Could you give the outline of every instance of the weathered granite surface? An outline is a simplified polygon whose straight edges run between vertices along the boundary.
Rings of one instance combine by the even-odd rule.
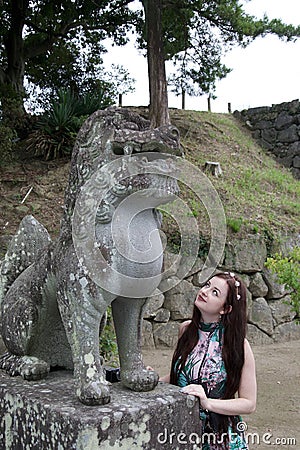
[[[0,450],[47,450],[51,449],[62,450],[78,450],[141,449],[156,450],[160,448],[167,449],[201,448],[194,444],[198,435],[200,440],[199,402],[194,397],[180,393],[178,387],[160,382],[154,391],[139,393],[133,392],[119,383],[113,383],[111,390],[111,401],[109,405],[91,407],[82,404],[76,397],[74,391],[74,380],[70,371],[57,371],[50,373],[46,379],[33,382],[24,381],[20,376],[12,378],[0,371]],[[182,444],[185,440],[189,445]]]
[[[126,109],[113,107],[96,112],[85,121],[78,134],[72,155],[69,181],[66,188],[64,209],[59,237],[53,242],[46,229],[32,216],[25,216],[10,244],[0,268],[0,332],[8,352],[0,357],[0,368],[12,376],[19,375],[28,380],[36,380],[45,377],[52,367],[74,368],[75,387],[78,398],[86,405],[107,404],[110,400],[110,393],[103,373],[99,351],[100,322],[111,304],[117,338],[122,380],[125,385],[136,391],[149,391],[158,383],[158,374],[144,368],[140,350],[142,313],[146,298],[152,295],[160,282],[163,263],[163,244],[160,236],[161,214],[155,209],[160,205],[173,201],[178,193],[178,185],[174,175],[178,169],[171,156],[182,155],[178,130],[171,125],[152,129],[149,121]],[[159,314],[165,320],[165,312]]]

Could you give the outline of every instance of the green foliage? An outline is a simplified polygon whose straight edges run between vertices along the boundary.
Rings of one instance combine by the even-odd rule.
[[[224,47],[216,39],[214,31],[207,21],[199,17],[193,19],[189,33],[189,44],[185,50],[174,56],[174,65],[176,72],[171,75],[168,80],[169,84],[173,86],[172,91],[177,95],[184,93],[194,96],[199,96],[207,94],[214,98],[214,92],[216,88],[215,84],[217,80],[224,78],[231,70],[221,63],[221,57],[224,52]]]
[[[0,109],[1,119],[2,124],[16,131],[16,137],[23,134],[26,129],[30,126],[30,121],[23,107],[23,101],[25,96],[24,92],[16,92],[15,88],[12,84],[6,83],[0,84],[0,93],[1,105]]]
[[[87,90],[91,91],[93,80],[98,80],[102,78],[102,60],[101,56],[105,51],[99,40],[98,48],[88,48],[75,38],[66,42],[58,42],[53,44],[52,51],[45,55],[41,54],[33,58],[33,64],[28,67],[27,82],[28,80],[27,88],[32,98],[38,103],[48,101],[51,96],[55,95],[59,89],[70,90],[78,95],[81,94]]]
[[[299,324],[300,310],[300,247],[295,247],[287,256],[283,256],[282,253],[276,253],[274,257],[269,257],[266,262],[266,266],[272,273],[276,274],[279,282],[286,285],[286,286],[291,292],[290,296],[292,309],[294,310],[298,318],[298,322]]]
[[[169,235],[167,239],[167,250],[171,252],[172,253],[177,254],[180,252],[181,244],[181,236],[179,231],[176,231]]]
[[[181,141],[187,159],[198,167],[203,168],[207,160],[220,162],[223,174],[218,178],[209,173],[205,173],[213,184],[221,199],[227,220],[239,221],[243,218],[243,223],[238,232],[239,237],[243,237],[250,233],[263,235],[266,242],[269,256],[274,252],[274,241],[288,229],[290,233],[298,233],[300,220],[300,183],[295,179],[290,171],[280,165],[252,139],[242,124],[231,115],[192,111],[170,110],[171,122],[180,129]],[[207,213],[200,200],[197,212],[197,221],[201,233],[205,236],[209,236],[211,228]],[[187,196],[183,197],[187,203],[191,195],[189,191]],[[181,197],[184,193],[184,186],[180,186]],[[235,232],[228,225],[228,234]],[[214,132],[214,140],[209,136]]]
[[[194,217],[196,218],[199,217],[199,211],[202,207],[202,205],[197,197],[191,196],[189,199],[189,208],[191,212],[190,214]]]
[[[265,16],[260,20],[244,12],[243,7],[238,0],[216,0],[212,1],[204,0],[163,0],[163,22],[165,53],[165,59],[173,59],[175,67],[175,73],[169,78],[169,82],[173,87],[173,91],[178,95],[186,93],[190,95],[200,95],[207,94],[214,98],[215,82],[225,77],[232,70],[221,63],[221,59],[226,52],[236,45],[245,47],[257,37],[271,33],[288,40],[300,35],[300,28],[284,24],[280,19],[270,20]]]
[[[206,258],[209,252],[210,245],[210,241],[205,237],[201,235],[199,237],[199,245],[198,256],[201,258]]]
[[[48,111],[42,115],[36,126],[36,130],[29,137],[26,142],[27,151],[33,151],[36,156],[41,156],[47,160],[69,155],[72,151],[75,139],[80,127],[85,119],[91,114],[99,109],[103,109],[112,104],[112,100],[109,95],[108,91],[104,89],[98,89],[97,93],[93,94],[88,92],[80,97],[73,94],[70,90],[66,91],[62,90],[58,91],[58,98],[51,101]]]
[[[110,81],[114,87],[115,91],[119,94],[125,95],[125,94],[134,92],[135,88],[134,87],[135,79],[130,77],[128,72],[122,65],[116,64],[112,64],[112,71],[107,74],[107,77],[109,77]]]
[[[39,0],[33,2],[9,1],[0,2],[0,70],[1,74],[0,87],[1,103],[6,104],[10,95],[5,86],[12,86],[17,102],[17,110],[22,112],[24,97],[24,75],[28,88],[39,88],[42,92],[46,90],[52,94],[60,87],[65,89],[70,88],[78,95],[91,87],[94,81],[103,78],[102,55],[105,51],[103,43],[106,38],[112,38],[118,46],[128,42],[128,33],[135,26],[140,34],[141,47],[145,48],[146,33],[141,11],[130,7],[134,0],[104,0],[100,2],[92,0],[62,0],[58,2]],[[207,93],[213,96],[215,81],[226,76],[229,70],[221,62],[221,54],[233,45],[245,46],[257,37],[272,33],[290,40],[300,35],[300,28],[285,24],[277,19],[269,20],[266,16],[259,20],[245,13],[239,0],[162,0],[162,19],[165,59],[171,59],[178,54],[180,70],[176,77],[175,84],[179,82],[181,90],[184,77],[189,79],[184,89],[196,90],[198,94]],[[9,115],[9,108],[4,107],[2,112]]]
[[[107,363],[108,361],[110,365],[118,367],[119,366],[117,342],[115,333],[112,315],[111,307],[108,307],[107,312],[107,319],[106,324],[100,337],[99,346],[100,344],[100,354]]]
[[[112,38],[117,45],[125,44],[128,40],[126,33],[138,19],[139,15],[130,9],[128,5],[131,1],[116,0],[96,2],[92,0],[62,0],[58,2],[39,0],[33,2],[9,1],[0,2],[0,69],[1,75],[0,84],[0,98],[5,102],[8,93],[6,89],[1,89],[4,84],[12,86],[16,95],[24,93],[24,74],[25,80],[41,90],[50,89],[51,93],[60,87],[65,89],[70,88],[78,94],[83,92],[83,87],[88,86],[95,80],[101,79],[102,55],[105,51],[102,43],[105,38]],[[23,108],[23,98],[19,95],[18,102],[18,108]]]
[[[227,218],[227,224],[230,229],[235,233],[238,233],[240,230],[243,224],[244,220],[241,218]]]

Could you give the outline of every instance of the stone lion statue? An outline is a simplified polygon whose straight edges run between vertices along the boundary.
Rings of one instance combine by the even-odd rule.
[[[161,223],[156,207],[173,199],[179,189],[171,174],[174,169],[166,154],[180,155],[179,133],[172,125],[150,130],[148,120],[126,109],[112,107],[93,114],[83,125],[78,135],[73,151],[68,185],[66,189],[64,210],[58,240],[52,241],[46,229],[32,216],[25,217],[11,242],[1,267],[0,278],[1,325],[2,337],[8,351],[0,358],[0,367],[12,376],[19,375],[28,380],[37,380],[46,376],[52,366],[73,369],[77,396],[83,404],[92,405],[104,404],[110,402],[110,391],[101,364],[99,352],[99,325],[107,307],[111,303],[119,351],[121,379],[124,385],[136,391],[152,390],[158,382],[158,375],[153,371],[146,370],[142,361],[140,349],[142,313],[145,300],[159,285],[163,259],[162,244],[158,230]]]

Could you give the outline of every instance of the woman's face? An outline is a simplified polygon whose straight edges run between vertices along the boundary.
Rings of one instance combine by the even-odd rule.
[[[214,322],[219,320],[220,315],[224,314],[224,307],[228,293],[229,288],[226,280],[222,278],[215,276],[206,282],[206,283],[199,291],[196,298],[195,303],[196,306],[200,311],[204,322]]]

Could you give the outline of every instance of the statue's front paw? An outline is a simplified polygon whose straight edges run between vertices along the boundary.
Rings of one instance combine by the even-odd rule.
[[[50,370],[50,365],[43,360],[32,356],[23,356],[21,360],[20,369],[20,375],[25,379],[31,381],[39,380],[45,378],[48,374]]]
[[[10,376],[14,376],[21,375],[25,379],[31,381],[42,379],[46,377],[50,371],[50,367],[48,363],[36,357],[32,356],[23,356],[15,355],[8,352],[0,357],[0,368],[6,371]]]
[[[102,405],[106,404],[110,402],[110,392],[108,383],[102,383],[99,381],[90,381],[88,382],[83,382],[76,392],[77,396],[82,403],[89,406]]]
[[[132,370],[121,370],[121,380],[125,386],[132,390],[140,392],[153,390],[158,383],[159,377],[157,373],[152,370],[148,370],[144,368]]]

